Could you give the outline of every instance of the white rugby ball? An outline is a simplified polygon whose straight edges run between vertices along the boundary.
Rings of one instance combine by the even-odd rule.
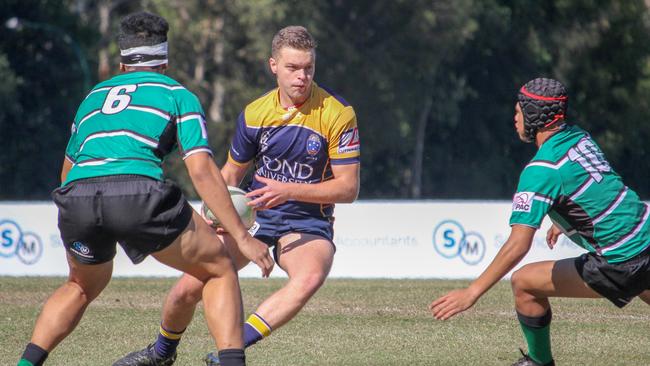
[[[244,225],[248,229],[255,223],[256,215],[252,207],[248,206],[247,203],[252,199],[245,197],[246,192],[237,187],[227,186],[229,193],[234,206]],[[216,228],[222,226],[218,218],[212,213],[204,202],[202,202],[201,209],[203,216],[213,222],[212,226]]]

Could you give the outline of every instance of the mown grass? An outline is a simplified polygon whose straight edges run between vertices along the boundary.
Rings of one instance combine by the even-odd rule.
[[[446,322],[435,321],[427,311],[428,304],[436,297],[451,289],[466,285],[466,281],[424,280],[360,280],[330,279],[296,318],[271,336],[247,351],[248,365],[347,365],[508,365],[519,357],[517,348],[525,346],[514,314],[512,298],[508,282],[497,284],[471,311]],[[56,349],[48,360],[47,365],[108,365],[127,352],[146,346],[156,335],[162,300],[175,280],[148,278],[126,279],[114,279],[101,296],[90,306],[77,330]],[[552,336],[555,356],[559,365],[638,365],[650,363],[650,308],[638,299],[621,311],[604,300],[553,299],[554,319],[552,325]],[[36,317],[44,300],[62,282],[63,278],[24,278],[0,277],[0,328],[3,334],[0,349],[0,365],[14,365],[28,340]],[[214,347],[203,319],[202,311],[198,311],[179,348],[178,365],[201,365],[201,358]],[[283,279],[260,280],[241,279],[246,313],[251,312],[262,299],[282,285]]]

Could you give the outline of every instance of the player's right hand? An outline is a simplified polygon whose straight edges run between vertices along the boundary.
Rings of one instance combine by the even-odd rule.
[[[457,314],[462,312],[473,306],[478,299],[470,289],[468,288],[462,289],[454,290],[437,299],[430,304],[429,309],[436,320],[446,320]]]
[[[546,240],[547,244],[550,249],[553,249],[555,245],[557,242],[558,238],[562,233],[561,229],[554,224],[549,229],[547,232]]]
[[[249,235],[241,242],[237,244],[242,254],[248,259],[256,264],[262,271],[262,277],[268,277],[272,271],[275,263],[271,256],[267,245]]]

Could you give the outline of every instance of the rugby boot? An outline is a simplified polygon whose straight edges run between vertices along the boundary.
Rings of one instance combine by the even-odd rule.
[[[142,350],[133,352],[128,354],[116,362],[111,366],[169,366],[173,365],[178,354],[175,351],[172,356],[165,358],[159,357],[154,350],[154,344],[152,343]]]
[[[512,364],[512,366],[555,366],[555,363],[552,359],[550,363],[542,364],[537,362],[532,359],[527,355],[520,348],[520,351],[523,357],[519,359],[519,360]]]
[[[206,355],[204,359],[206,366],[219,366],[222,364],[220,364],[218,355],[214,352],[211,352]]]

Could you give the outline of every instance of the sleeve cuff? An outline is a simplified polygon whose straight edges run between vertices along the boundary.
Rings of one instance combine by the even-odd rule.
[[[242,166],[248,163],[251,160],[247,161],[241,162],[234,159],[229,150],[228,157],[228,161],[233,164],[237,166]]]
[[[198,147],[188,150],[185,151],[183,156],[182,159],[184,160],[188,158],[190,156],[197,153],[204,152],[208,153],[211,156],[213,156],[212,150],[208,147]]]
[[[360,163],[360,158],[358,157],[353,157],[353,158],[333,159],[330,160],[330,164],[333,165],[347,165]]]
[[[509,224],[511,227],[515,225],[520,225],[530,227],[536,229],[536,230],[540,228],[540,225],[527,224],[525,223],[512,222]]]

